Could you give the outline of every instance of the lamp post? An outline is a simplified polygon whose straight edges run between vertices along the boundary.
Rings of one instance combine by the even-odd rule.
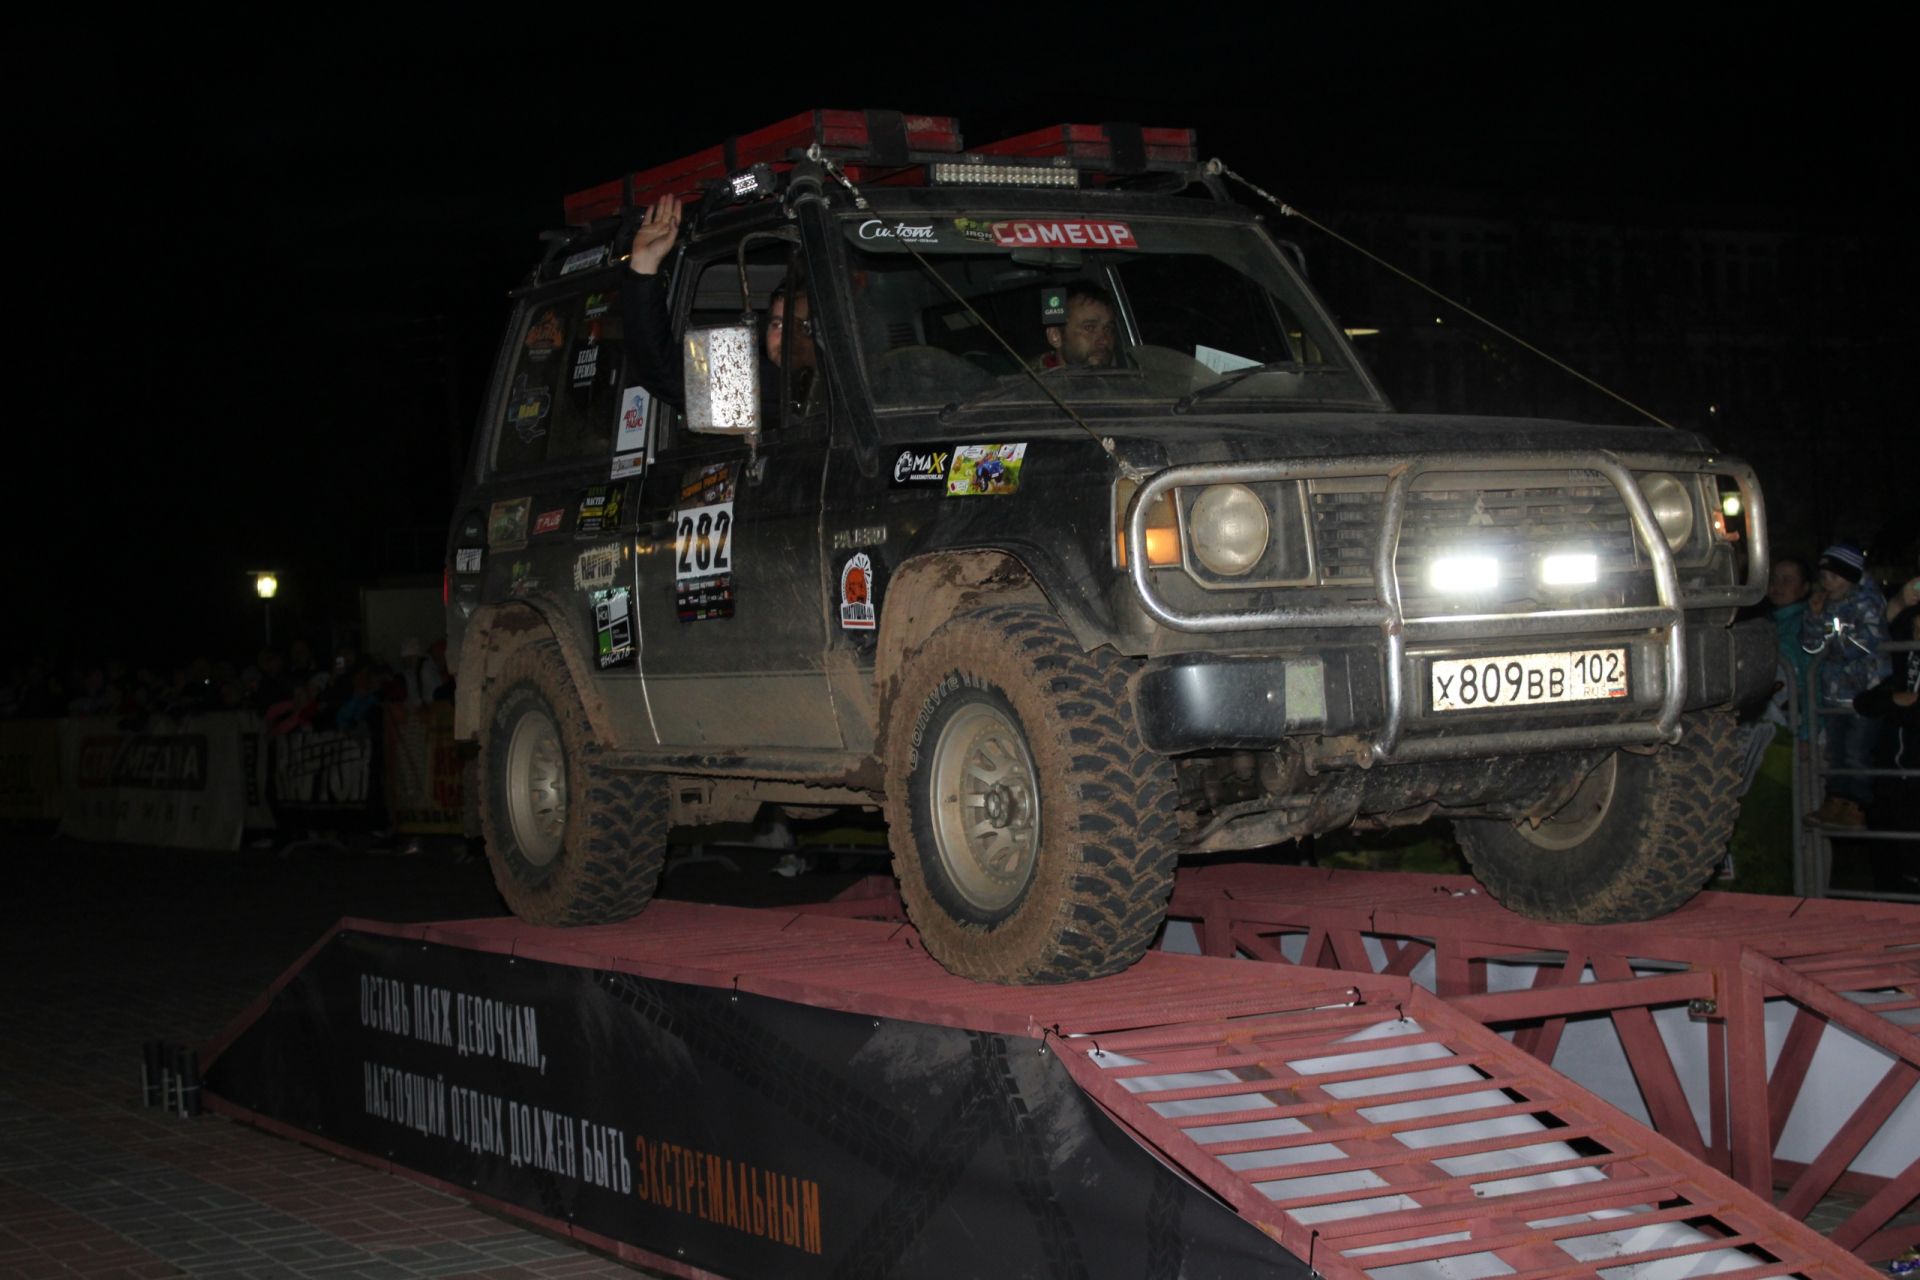
[[[278,590],[278,581],[277,572],[270,570],[260,570],[253,573],[255,593],[263,601],[265,646],[271,649],[271,602]]]

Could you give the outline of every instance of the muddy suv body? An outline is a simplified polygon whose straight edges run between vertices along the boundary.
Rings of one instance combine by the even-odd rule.
[[[1765,582],[1760,495],[1750,470],[1685,431],[1395,413],[1263,219],[1183,158],[1156,164],[1118,130],[1105,176],[1074,186],[1001,185],[1020,158],[980,158],[978,185],[900,182],[931,171],[799,154],[758,200],[703,199],[670,264],[668,322],[678,336],[762,312],[781,283],[810,296],[811,373],[790,344],[766,365],[762,420],[754,435],[695,432],[660,387],[644,388],[645,343],[625,340],[624,251],[639,202],[630,179],[606,216],[572,228],[519,291],[449,546],[449,630],[459,672],[458,733],[480,743],[482,812],[497,881],[516,912],[542,923],[592,923],[635,914],[652,894],[670,824],[750,819],[760,807],[883,806],[903,895],[927,948],[958,973],[1007,982],[1057,981],[1117,971],[1151,944],[1182,852],[1261,848],[1322,831],[1451,817],[1478,876],[1510,907],[1580,922],[1647,918],[1691,897],[1724,849],[1738,789],[1734,710],[1764,695],[1773,671],[1771,630],[1732,622]],[[1106,367],[1049,367],[1049,329],[1091,284],[1111,307],[1117,339]],[[1746,538],[1720,519],[1722,491],[1743,497]],[[714,373],[688,361],[689,394]]]

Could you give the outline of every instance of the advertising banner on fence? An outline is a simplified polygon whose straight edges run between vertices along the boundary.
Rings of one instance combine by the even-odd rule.
[[[380,826],[379,798],[374,791],[374,739],[368,731],[300,731],[272,738],[272,792],[275,811],[283,827],[310,826],[324,831]]]
[[[459,834],[462,829],[463,781],[461,756],[453,735],[453,710],[451,702],[441,701],[422,707],[389,706],[384,717],[386,738],[385,770],[386,796],[391,823],[396,830],[416,834]]]
[[[62,810],[59,721],[49,719],[0,720],[0,820],[41,821],[60,819]]]
[[[1159,1161],[1110,1121],[1036,1039],[847,1013],[753,995],[374,934],[338,931],[210,1064],[206,1084],[218,1100],[413,1171],[520,1207],[561,1229],[583,1230],[725,1276],[1095,1276],[1306,1277],[1307,1266]]]
[[[68,718],[59,722],[61,775],[64,780],[61,833],[80,839],[211,849],[238,849],[246,825],[272,825],[262,802],[264,784],[260,718],[249,712],[220,712],[176,718],[150,717],[134,722],[105,717]]]

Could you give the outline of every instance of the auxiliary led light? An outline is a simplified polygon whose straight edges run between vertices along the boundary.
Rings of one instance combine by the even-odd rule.
[[[1729,492],[1722,495],[1721,504],[1722,511],[1725,517],[1732,518],[1739,516],[1743,508],[1740,496],[1737,492]]]
[[[1429,584],[1435,591],[1450,593],[1468,593],[1489,591],[1497,586],[1499,578],[1499,561],[1491,556],[1449,556],[1436,558],[1431,564],[1429,571]]]
[[[1077,187],[1079,183],[1078,171],[1068,167],[1048,167],[961,161],[939,161],[930,166],[932,182],[943,185],[989,185],[1027,187]]]
[[[1590,553],[1551,554],[1543,559],[1541,567],[1541,582],[1546,585],[1581,585],[1595,583],[1598,579],[1598,562],[1597,555]]]

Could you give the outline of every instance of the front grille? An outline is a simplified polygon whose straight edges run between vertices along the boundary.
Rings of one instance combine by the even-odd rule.
[[[1467,549],[1497,557],[1504,568],[1502,599],[1531,591],[1531,564],[1538,554],[1579,549],[1598,554],[1602,573],[1631,566],[1636,558],[1631,518],[1616,488],[1596,475],[1592,483],[1487,487],[1415,488],[1410,494],[1396,563],[1403,593],[1410,598],[1422,593],[1430,561],[1437,555]],[[1312,495],[1312,516],[1321,583],[1332,585],[1370,583],[1385,483],[1371,490],[1317,488]]]

